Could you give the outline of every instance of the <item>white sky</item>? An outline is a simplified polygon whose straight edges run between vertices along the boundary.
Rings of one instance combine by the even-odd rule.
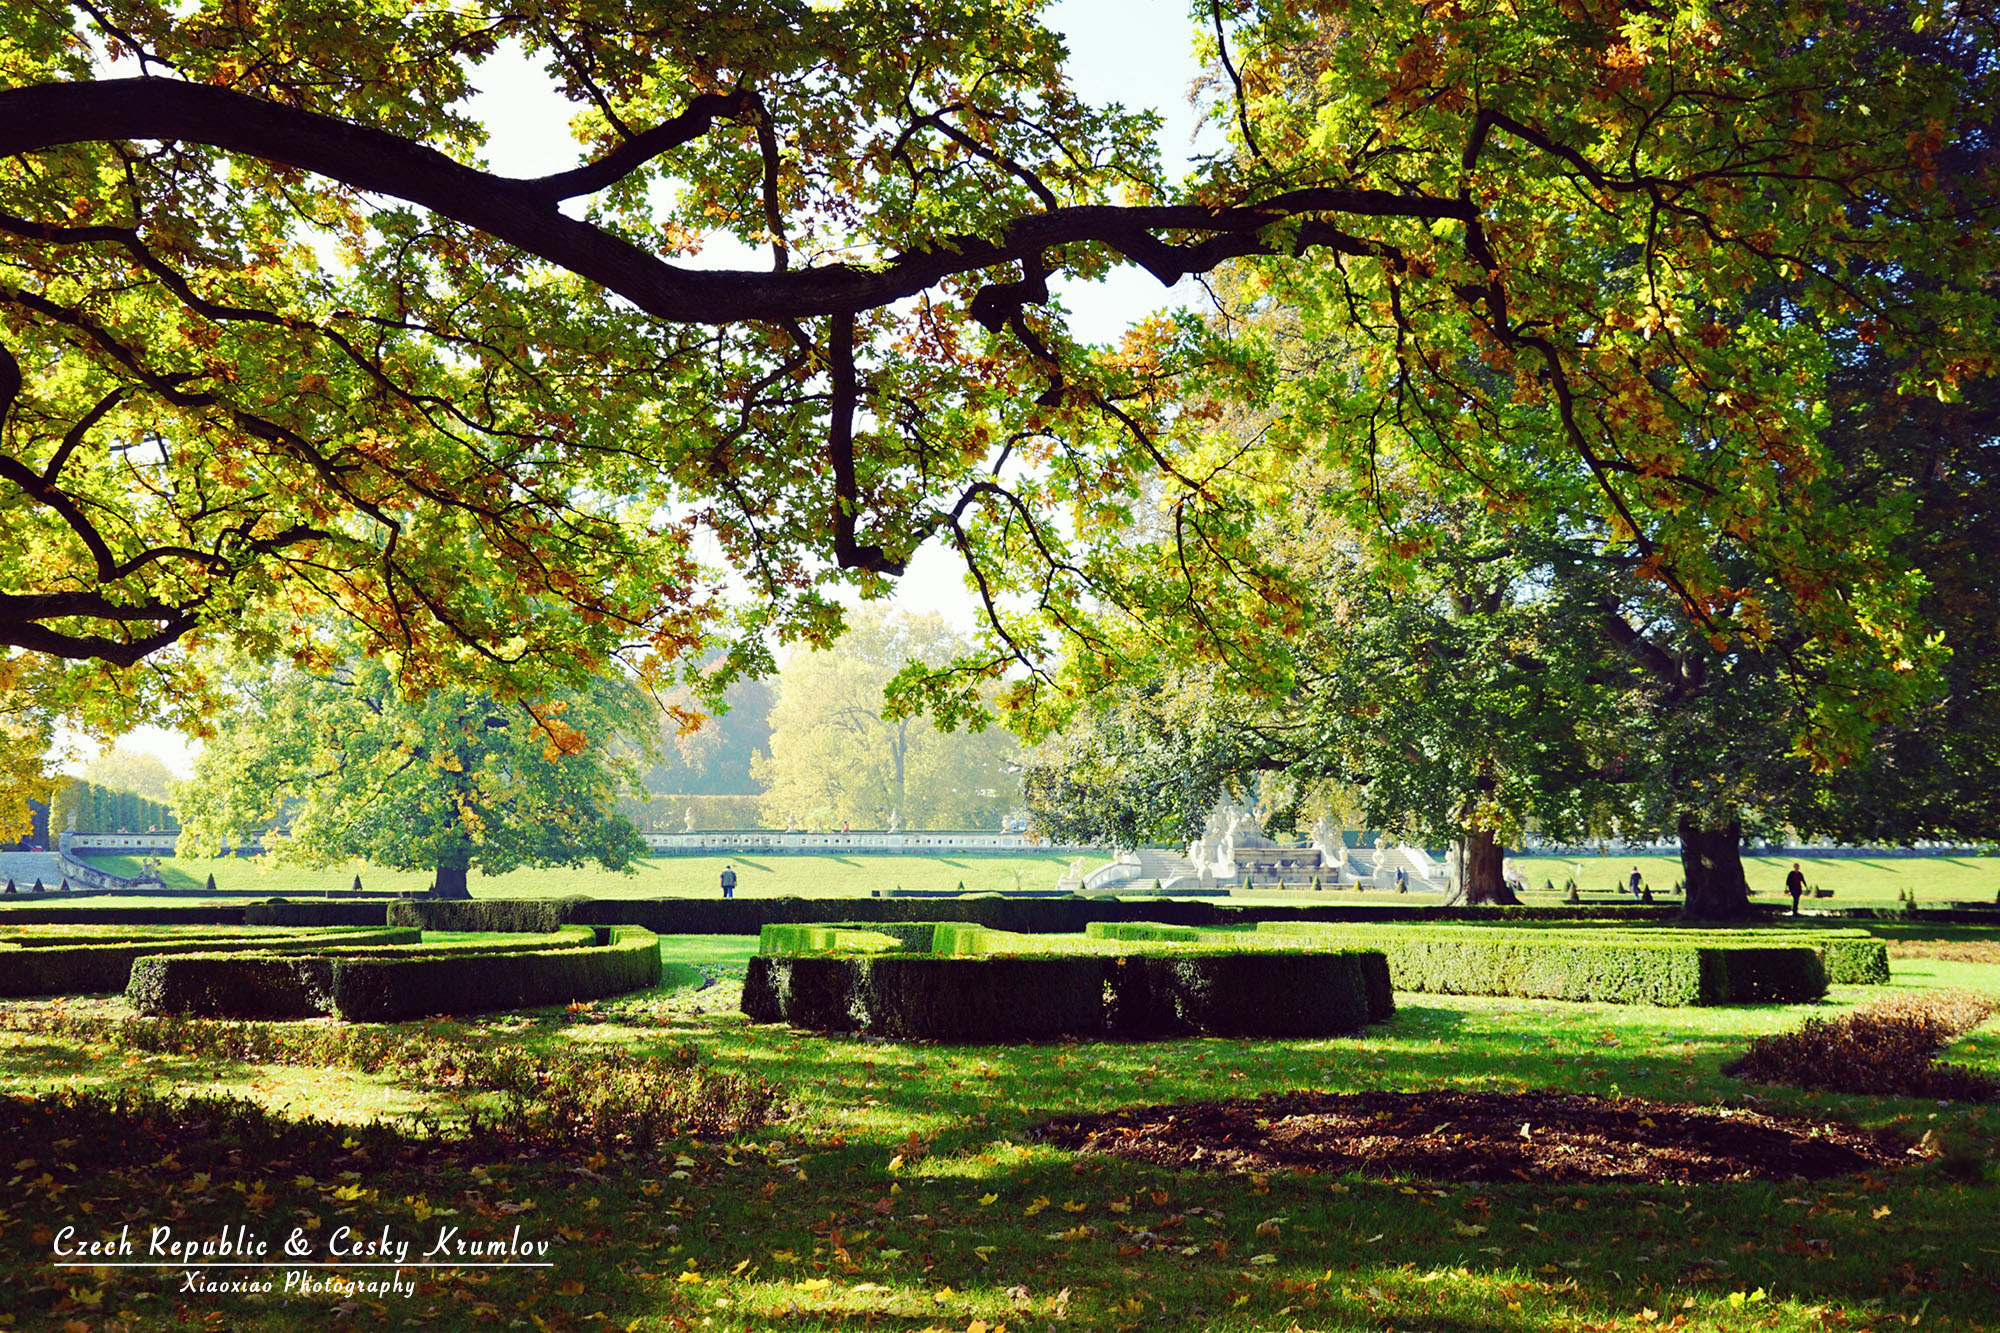
[[[1093,104],[1156,109],[1163,117],[1159,150],[1171,176],[1186,171],[1197,124],[1186,95],[1200,72],[1191,52],[1195,29],[1182,0],[1060,0],[1046,11],[1046,21],[1069,39],[1071,80],[1081,97]],[[566,128],[569,110],[554,93],[536,87],[538,73],[527,61],[496,57],[481,68],[492,80],[473,103],[492,132],[487,151],[491,167],[502,174],[534,176],[574,166],[580,150]],[[1170,291],[1138,269],[1122,269],[1098,284],[1064,284],[1058,287],[1078,336],[1093,341],[1111,342],[1134,321],[1188,297],[1188,283]],[[956,560],[932,544],[919,552],[889,605],[898,609],[936,612],[963,629],[971,627],[975,609]],[[155,755],[180,777],[189,776],[195,748],[181,734],[144,726],[120,739],[119,747]],[[86,741],[68,769],[75,772],[96,750]],[[1212,150],[1218,139],[1204,127],[1201,142]]]

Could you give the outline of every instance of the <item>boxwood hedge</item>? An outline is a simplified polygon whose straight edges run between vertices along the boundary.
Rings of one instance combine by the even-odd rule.
[[[1055,941],[946,922],[938,927],[934,954],[886,952],[785,956],[766,951],[749,961],[741,1008],[754,1022],[786,1022],[810,1030],[964,1042],[1009,1041],[1076,1035],[1147,1037],[1196,1033],[1239,1036],[1321,1036],[1352,1032],[1394,1013],[1387,962],[1379,952],[1174,948],[1170,954],[1114,948],[1111,941],[1072,939],[1077,951],[1001,954],[992,951]]]
[[[143,1012],[255,1018],[303,1017],[329,1013],[350,1021],[389,1021],[413,1017],[586,1000],[656,984],[661,973],[657,936],[633,927],[612,928],[608,942],[599,944],[592,928],[578,925],[539,939],[516,941],[472,941],[418,948],[328,948],[306,956],[201,953],[142,958],[133,966],[128,998]]]
[[[351,1021],[390,1021],[436,1014],[534,1006],[589,1000],[657,984],[662,974],[657,935],[634,926],[616,929],[609,944],[587,948],[545,948],[520,951],[409,958],[377,957],[335,958],[333,972],[333,1005],[336,1016]]]
[[[280,937],[270,935],[186,935],[136,939],[127,938],[104,942],[67,942],[24,948],[0,972],[0,996],[19,996],[96,993],[124,990],[129,983],[135,960],[154,955],[202,952],[290,951],[327,948],[342,944],[412,944],[420,940],[420,931],[379,928],[371,930],[340,930]]]
[[[821,924],[834,911],[851,925],[871,927],[888,923],[964,922],[993,929],[1041,934],[1077,934],[1093,922],[1147,922],[1200,927],[1247,926],[1260,920],[1368,923],[1617,921],[1621,923],[1664,922],[1679,915],[1677,906],[1614,905],[1587,907],[1449,908],[1387,904],[1301,906],[1243,906],[1202,901],[1149,900],[1144,902],[1078,897],[1028,899],[986,895],[933,899],[867,898],[830,901],[797,897],[519,900],[404,900],[389,904],[388,923],[437,930],[545,930],[559,923],[636,924],[661,934],[758,934],[766,924]]]
[[[1724,939],[1713,944],[1693,937],[1590,936],[1565,932],[1537,933],[1487,929],[1369,930],[1266,923],[1258,932],[1268,936],[1322,941],[1330,947],[1374,947],[1385,953],[1395,989],[1406,991],[1517,996],[1674,1006],[1761,1002],[1806,1002],[1824,997],[1828,976],[1818,948],[1807,944],[1771,946]]]

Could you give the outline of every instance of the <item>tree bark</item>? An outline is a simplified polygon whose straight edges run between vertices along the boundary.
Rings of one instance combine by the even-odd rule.
[[[470,899],[468,884],[468,874],[470,859],[470,846],[461,846],[451,850],[441,856],[436,869],[436,879],[431,892],[431,897],[445,899]]]
[[[1741,856],[1741,822],[1734,820],[1712,828],[1685,814],[1677,820],[1685,883],[1684,917],[1693,920],[1735,920],[1750,916],[1749,893]]]
[[[1506,884],[1503,871],[1503,849],[1489,830],[1472,830],[1466,838],[1462,872],[1464,876],[1466,902],[1470,905],[1519,905],[1520,899]]]

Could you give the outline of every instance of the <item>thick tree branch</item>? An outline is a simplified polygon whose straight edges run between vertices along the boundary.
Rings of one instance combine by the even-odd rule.
[[[720,324],[819,316],[882,307],[925,290],[947,276],[990,268],[1073,241],[1103,243],[1167,283],[1230,258],[1279,252],[1265,230],[1288,219],[1324,213],[1417,220],[1470,219],[1474,210],[1465,200],[1373,189],[1307,188],[1226,209],[1201,205],[1077,206],[1025,216],[1005,227],[998,238],[954,235],[875,265],[831,265],[769,273],[681,269],[615,235],[560,213],[559,199],[613,178],[692,135],[687,124],[648,132],[593,166],[539,180],[508,179],[464,166],[436,150],[398,135],[211,86],[143,78],[31,86],[0,91],[0,158],[82,143],[148,139],[195,142],[320,175],[354,189],[420,205],[598,283],[656,317],[677,322]],[[1300,243],[1350,249],[1358,242],[1338,230],[1307,231]],[[1176,244],[1156,233],[1179,233],[1200,239]]]

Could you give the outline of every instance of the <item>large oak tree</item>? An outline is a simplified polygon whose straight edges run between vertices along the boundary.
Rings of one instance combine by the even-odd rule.
[[[695,661],[725,611],[711,550],[749,582],[733,664],[762,666],[766,631],[824,639],[838,624],[829,579],[876,589],[931,539],[961,552],[993,621],[984,670],[1035,669],[1105,601],[1158,612],[1285,614],[1283,579],[1258,568],[1244,504],[1281,495],[1290,461],[1330,438],[1364,484],[1379,449],[1442,491],[1625,542],[1684,617],[1718,639],[1761,633],[1758,609],[1712,557],[1722,535],[1786,591],[1807,637],[1840,666],[1805,714],[1806,748],[1837,761],[1924,675],[1918,591],[1825,481],[1815,324],[1834,317],[1892,351],[1903,385],[1943,394],[1992,365],[1994,189],[1938,189],[1939,153],[1964,145],[1991,103],[1990,15],[1961,6],[1533,3],[1198,4],[1233,152],[1170,189],[1153,163],[1148,118],[1083,106],[1063,82],[1061,43],[1016,0],[651,6],[605,0],[424,6],[24,1],[0,18],[0,652],[30,735],[58,711],[110,730],[165,702],[199,726],[208,642],[315,660],[298,627],[327,606],[345,613],[419,685],[473,671],[505,695],[630,659],[646,670]],[[1211,437],[1214,404],[1268,390],[1262,357],[1223,329],[1147,327],[1109,351],[1075,344],[1049,281],[1135,263],[1167,283],[1236,260],[1312,318],[1365,334],[1365,363],[1297,390],[1284,428],[1248,449]],[[578,165],[534,180],[487,171],[467,96],[500,42],[528,51],[575,110]],[[1091,552],[1143,510],[1162,512],[1185,557],[1175,577],[1127,588]],[[758,268],[706,269],[693,256],[718,231],[761,251]],[[1781,279],[1793,298],[1777,317],[1744,296]]]

